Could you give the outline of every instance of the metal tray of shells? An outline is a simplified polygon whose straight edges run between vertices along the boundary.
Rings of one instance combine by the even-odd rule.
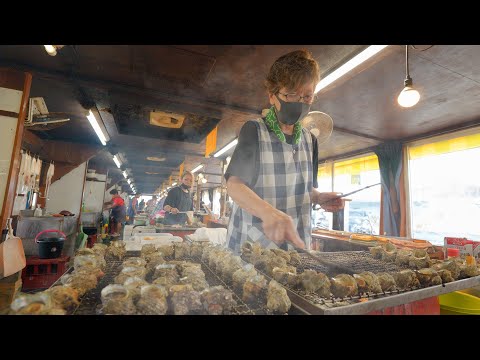
[[[429,259],[426,253],[399,250],[389,247],[378,247],[370,251],[321,252],[299,253],[293,251],[287,252],[277,249],[270,251],[289,261],[270,264],[267,259],[263,258],[264,249],[257,249],[257,257],[252,256],[253,250],[251,245],[243,248],[242,259],[255,264],[256,269],[269,278],[273,278],[284,286],[293,305],[305,313],[318,315],[353,314],[365,314],[369,312],[416,301],[463,289],[480,285],[480,276],[476,267],[466,275],[460,269],[459,262],[442,262]],[[380,280],[381,286],[371,287],[371,276],[372,272]],[[274,266],[290,268],[291,272],[276,270]],[[355,291],[349,292],[351,282],[355,283]],[[449,277],[450,271],[444,272],[447,268],[456,274],[453,278]],[[328,283],[328,288],[321,286]],[[332,288],[330,293],[330,283]]]
[[[252,249],[243,249],[241,267],[247,262],[255,264],[256,270],[270,282],[272,278],[282,285],[292,305],[286,314],[361,314],[475,286],[480,285],[480,276],[473,276],[461,279],[460,267],[451,261],[448,268],[457,274],[452,279],[441,278],[433,268],[443,264],[428,263],[432,268],[422,269],[427,259],[420,254],[412,258],[401,251],[396,252],[391,249],[373,249],[372,253],[363,251],[298,253],[293,251],[287,252],[277,249],[269,251],[260,248],[256,249],[256,258],[252,254]],[[181,256],[181,260],[199,264],[209,287],[220,286],[230,291],[235,304],[226,314],[273,314],[267,308],[264,301],[243,301],[241,292],[232,280],[233,269],[230,276],[225,276],[228,266],[233,265],[238,268],[240,264],[234,261],[222,263],[220,256],[228,251],[217,247],[216,251],[211,251],[212,256],[205,256],[206,252],[201,250],[204,245],[197,245],[197,252],[192,251]],[[107,256],[103,275],[95,287],[86,291],[80,299],[80,303],[73,313],[79,315],[102,314],[102,292],[114,283],[122,268],[126,259],[140,256],[140,252],[126,252],[119,258]],[[381,289],[368,276],[373,273],[381,284]],[[389,279],[394,280],[390,274],[395,274],[396,287],[388,284]],[[351,282],[355,283],[355,292],[350,291]],[[151,274],[144,279],[152,282]],[[181,245],[178,250],[186,251]],[[328,282],[328,290],[323,286]],[[167,255],[164,260],[171,260]],[[443,272],[442,277],[448,272]]]
[[[163,260],[175,264],[180,264],[190,263],[199,265],[204,275],[204,287],[210,289],[220,286],[227,290],[221,295],[228,293],[231,299],[228,308],[217,312],[204,308],[199,308],[184,312],[190,314],[209,314],[213,313],[231,315],[262,315],[279,314],[268,309],[265,301],[260,301],[255,297],[251,297],[248,301],[243,298],[241,290],[215,270],[215,261],[208,261],[202,260],[202,251],[196,253],[190,252],[191,244],[185,243],[171,246],[171,250],[175,249],[174,253],[163,256]],[[141,251],[130,251],[114,256],[106,256],[103,268],[103,275],[99,280],[97,285],[82,294],[78,307],[72,313],[76,315],[96,315],[109,313],[102,302],[102,298],[108,296],[107,292],[122,291],[122,286],[114,284],[126,270],[125,264],[129,261],[140,261],[147,260],[146,269],[153,264],[154,253],[150,254],[141,253],[147,248],[143,247]],[[150,269],[143,279],[145,283],[161,284],[155,277],[156,271],[161,270],[154,264],[154,270]],[[137,313],[134,308],[125,307],[121,304],[119,309],[114,309],[113,314],[128,314]],[[168,310],[160,313],[175,314],[170,303],[172,297],[168,296]],[[296,308],[292,307],[284,314],[302,314]],[[165,266],[165,270],[174,265],[163,263],[160,267]],[[261,298],[266,299],[266,289],[264,289]],[[201,303],[205,304],[203,294]],[[125,287],[128,281],[122,281]],[[179,256],[180,251],[186,252]],[[138,310],[138,301],[135,302]],[[126,279],[131,275],[126,274]],[[72,272],[70,270],[65,276]]]

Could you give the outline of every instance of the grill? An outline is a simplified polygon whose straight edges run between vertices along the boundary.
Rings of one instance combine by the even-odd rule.
[[[344,298],[324,298],[315,293],[309,293],[283,285],[287,292],[293,305],[300,311],[307,314],[317,315],[340,314],[364,314],[376,310],[399,305],[471,287],[480,285],[480,276],[475,277],[435,286],[420,288],[415,288],[385,292],[379,294],[367,293]],[[302,262],[297,266],[297,274],[309,269],[327,274],[330,278],[337,275],[343,270],[350,273],[360,273],[364,271],[370,271],[374,273],[383,272],[396,272],[408,267],[399,266],[395,264],[376,259],[367,251],[346,251],[344,252],[327,252],[299,253]],[[262,273],[268,280],[272,279],[266,274]]]
[[[96,288],[86,293],[80,300],[80,304],[73,313],[75,315],[96,315],[100,314],[101,305],[101,290],[108,285],[113,283],[116,276],[120,273],[123,260],[106,259],[107,266],[104,272],[105,274],[98,283]],[[259,302],[246,304],[241,298],[241,294],[233,290],[232,284],[227,284],[206,264],[199,259],[193,258],[189,258],[184,260],[200,263],[206,279],[210,287],[221,285],[227,289],[231,290],[237,303],[232,312],[233,315],[265,315],[272,313],[266,309],[265,305]],[[132,257],[141,255],[139,251],[127,252],[126,257]],[[288,314],[297,314],[299,310],[293,309]],[[73,268],[70,268],[67,273],[73,272]],[[174,260],[167,257],[165,260]],[[147,281],[149,280],[147,276]]]
[[[210,286],[214,286],[221,285],[226,288],[230,290],[234,294],[233,297],[236,301],[238,305],[233,309],[233,314],[240,315],[265,315],[269,313],[267,309],[264,306],[264,305],[258,302],[253,304],[249,303],[248,306],[241,298],[242,294],[240,294],[235,290],[233,289],[233,285],[224,281],[204,262],[198,259],[193,259],[194,262],[200,262],[202,265],[202,270],[204,271],[206,280]]]
[[[114,259],[106,260],[106,270],[104,271],[105,275],[99,281],[96,288],[89,291],[80,299],[80,304],[78,308],[74,311],[73,315],[93,315],[100,314],[101,300],[101,290],[108,285],[113,283],[116,276],[120,273],[123,260],[112,260]]]
[[[358,274],[365,271],[370,271],[374,273],[385,272],[396,272],[409,267],[400,267],[392,263],[386,262],[373,258],[369,251],[346,251],[344,252],[316,252],[311,255],[304,253],[299,253],[301,260],[301,264],[297,267],[297,271],[300,273],[307,269],[315,270],[326,274],[330,276],[334,276],[341,273],[342,267],[347,272]],[[314,257],[317,257],[330,263],[334,266],[332,267],[328,267],[321,263]]]

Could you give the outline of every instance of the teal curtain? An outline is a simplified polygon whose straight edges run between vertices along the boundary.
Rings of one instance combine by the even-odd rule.
[[[378,158],[381,176],[381,184],[383,200],[382,208],[383,212],[383,231],[389,236],[400,236],[401,219],[400,198],[400,176],[402,169],[402,143],[398,141],[390,141],[377,146],[374,151]]]

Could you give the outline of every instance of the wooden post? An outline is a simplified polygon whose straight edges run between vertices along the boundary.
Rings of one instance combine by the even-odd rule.
[[[15,198],[21,159],[20,151],[24,130],[24,123],[29,99],[32,75],[28,73],[6,68],[0,68],[0,229],[4,229],[8,219],[12,213]]]

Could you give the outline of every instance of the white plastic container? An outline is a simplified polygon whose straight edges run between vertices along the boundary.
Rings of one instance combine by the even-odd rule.
[[[161,236],[161,234],[154,234],[159,236],[154,237],[143,234],[141,235],[136,235],[130,239],[132,241],[126,241],[126,251],[137,251],[141,250],[142,246],[147,244],[151,244],[157,246],[169,245],[174,243],[183,242],[183,238],[176,236],[165,236]]]
[[[41,205],[37,205],[37,207],[34,211],[34,217],[41,217],[43,214],[42,210],[40,206]]]

